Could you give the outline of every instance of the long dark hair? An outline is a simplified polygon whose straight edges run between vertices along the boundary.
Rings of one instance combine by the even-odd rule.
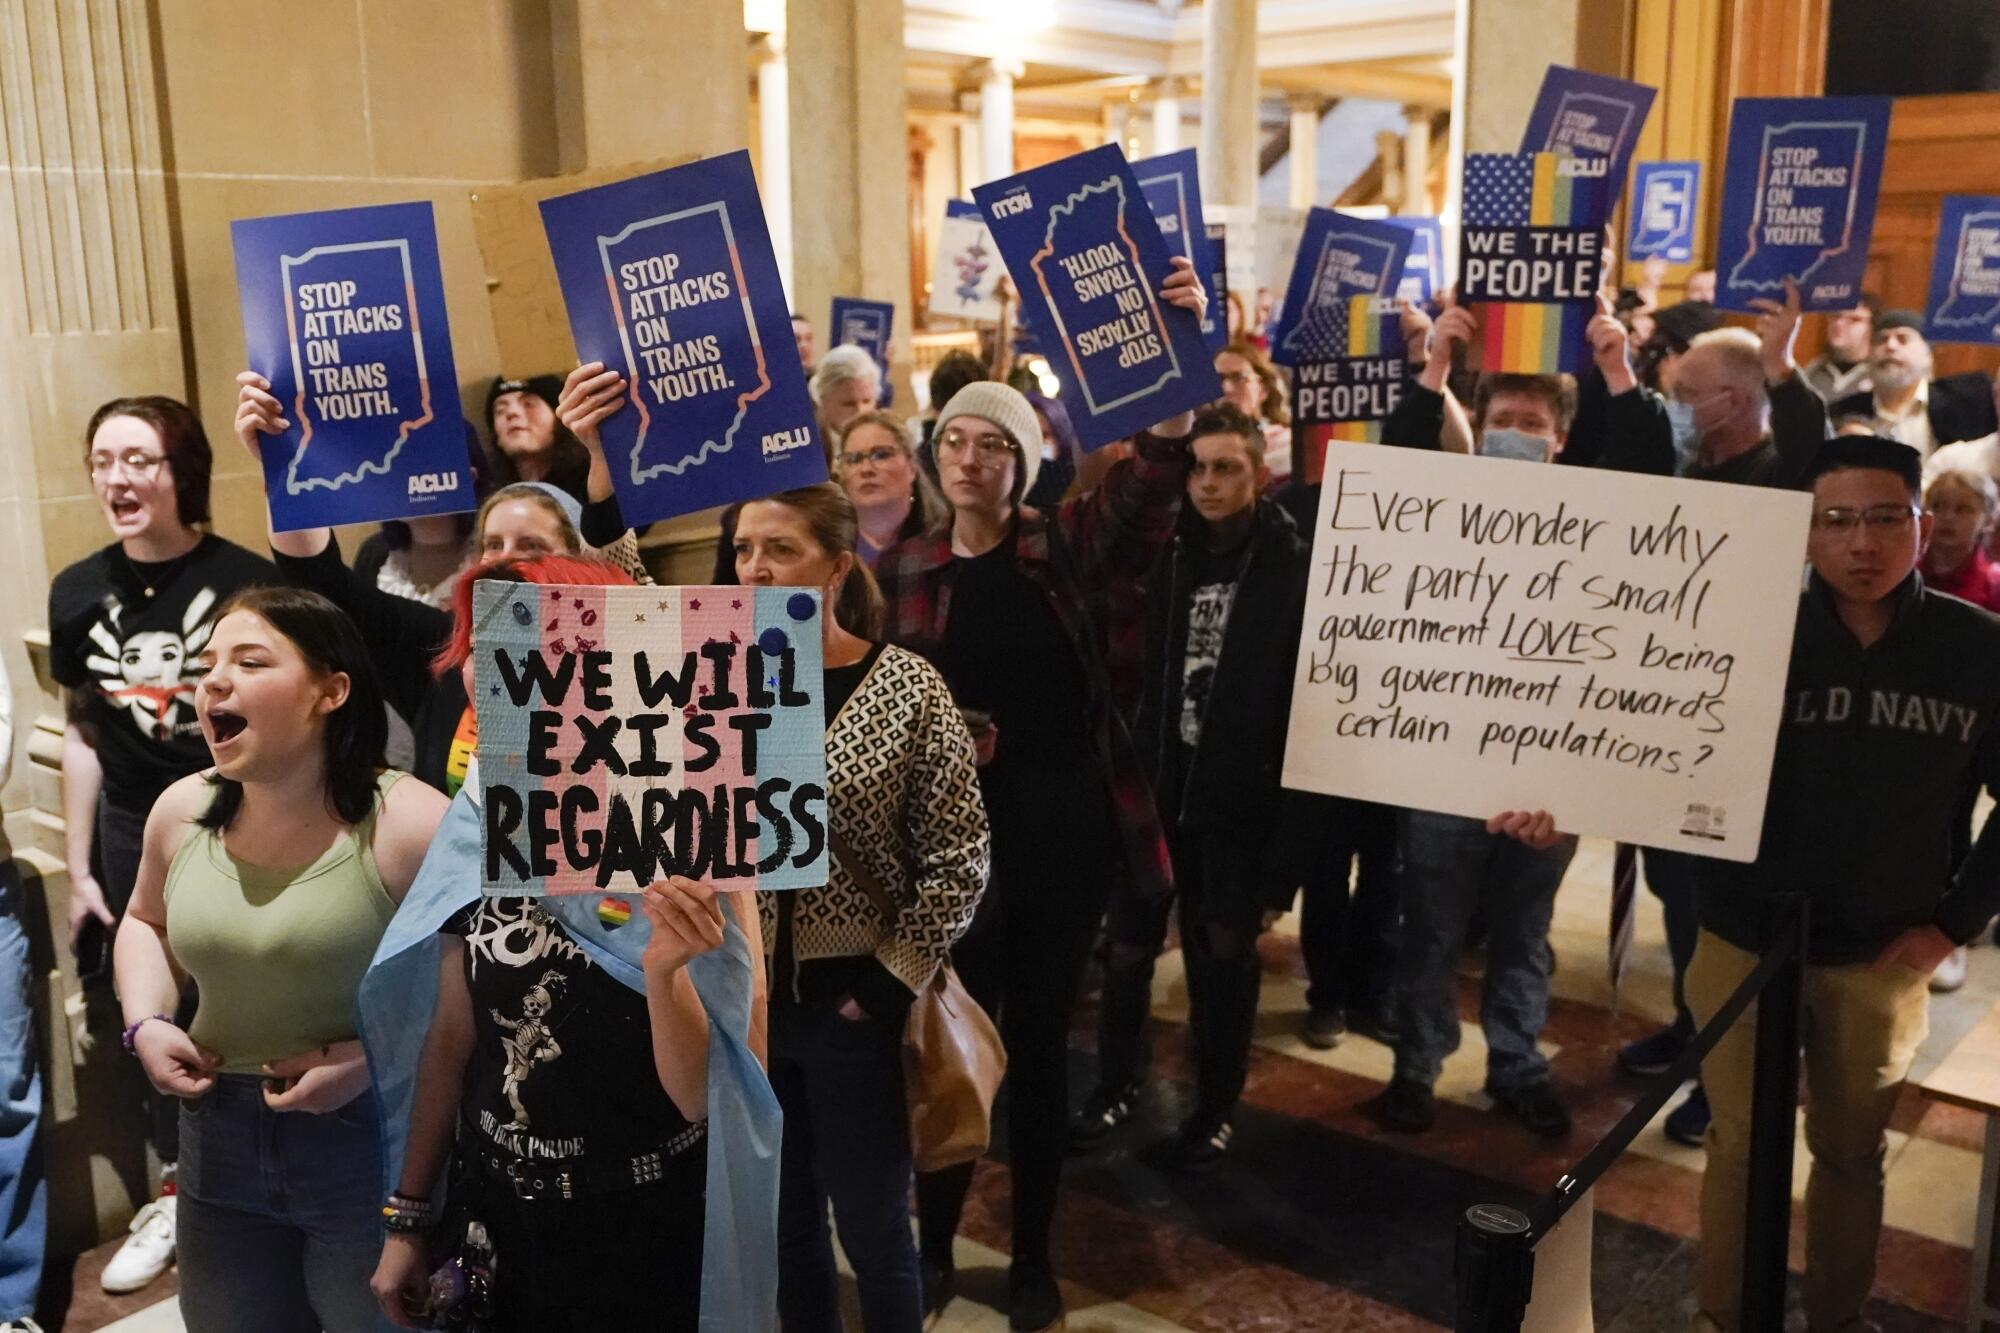
[[[314,671],[324,675],[343,673],[350,679],[347,700],[326,717],[324,732],[326,801],[329,811],[350,827],[364,822],[374,807],[379,776],[386,764],[387,724],[384,699],[369,650],[358,628],[339,607],[315,592],[289,587],[260,587],[240,591],[225,601],[215,620],[240,610],[257,616],[294,645]],[[242,806],[242,784],[216,773],[208,779],[216,794],[196,824],[215,833],[226,830]]]

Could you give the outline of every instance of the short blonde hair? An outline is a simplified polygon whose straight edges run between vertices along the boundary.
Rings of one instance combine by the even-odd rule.
[[[2000,507],[2000,489],[1991,477],[1981,472],[1961,467],[1947,467],[1936,472],[1926,480],[1924,491],[1924,504],[1929,507],[1937,490],[1947,484],[1954,484],[1965,488],[1981,501],[1985,513],[1991,518]]]

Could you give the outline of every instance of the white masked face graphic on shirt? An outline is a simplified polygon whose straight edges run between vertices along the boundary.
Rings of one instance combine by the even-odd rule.
[[[97,678],[97,688],[112,702],[127,709],[135,727],[157,740],[168,740],[198,730],[194,702],[195,682],[201,672],[192,662],[205,648],[213,627],[208,615],[218,599],[212,589],[203,589],[188,604],[179,633],[163,630],[140,630],[120,638],[121,607],[113,603],[107,616],[92,626],[88,634],[96,650],[85,661]]]

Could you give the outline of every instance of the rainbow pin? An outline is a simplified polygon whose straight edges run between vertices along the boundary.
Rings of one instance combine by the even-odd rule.
[[[628,924],[632,916],[632,910],[628,901],[615,897],[606,897],[600,901],[597,911],[600,922],[609,929],[615,929]]]

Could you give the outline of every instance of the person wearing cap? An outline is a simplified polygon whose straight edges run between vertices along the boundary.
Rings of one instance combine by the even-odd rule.
[[[1853,307],[1833,312],[1827,317],[1825,349],[1802,369],[1801,374],[1824,401],[1831,403],[1871,389],[1869,365],[1873,325],[1882,304],[1875,294],[1863,292]]]
[[[1997,426],[1992,377],[1979,372],[1932,379],[1933,353],[1923,333],[1921,316],[1909,310],[1887,310],[1875,319],[1868,363],[1872,388],[1835,401],[1829,411],[1836,424],[1859,419],[1877,434],[1905,442],[1926,458],[1937,447],[1994,434]]]
[[[558,421],[557,409],[564,382],[560,376],[546,374],[525,378],[496,377],[486,396],[485,412],[493,450],[493,476],[498,487],[521,481],[546,481],[585,503],[591,460],[583,445]]]
[[[1130,732],[1115,707],[1104,657],[1104,599],[1111,584],[1146,577],[1171,537],[1189,465],[1189,412],[1140,434],[1133,457],[1115,467],[1095,490],[1045,513],[1022,504],[1041,467],[1041,430],[1034,408],[1022,394],[998,382],[977,382],[961,387],[940,412],[935,451],[953,521],[939,533],[906,540],[883,554],[875,569],[887,604],[887,637],[937,664],[971,726],[992,830],[993,874],[974,925],[953,955],[970,994],[996,1016],[1008,1057],[1008,1132],[1013,1238],[1008,1311],[1012,1329],[1037,1331],[1061,1320],[1063,1307],[1050,1262],[1050,1232],[1067,1142],[1068,1032],[1078,982],[1107,902],[1107,884],[1121,868],[1132,892],[1165,898],[1173,889],[1161,825]],[[926,1313],[943,1309],[953,1292],[952,1243],[973,1174],[970,1163],[917,1180]],[[1190,264],[1177,258],[1161,299],[1199,313],[1206,301]]]

